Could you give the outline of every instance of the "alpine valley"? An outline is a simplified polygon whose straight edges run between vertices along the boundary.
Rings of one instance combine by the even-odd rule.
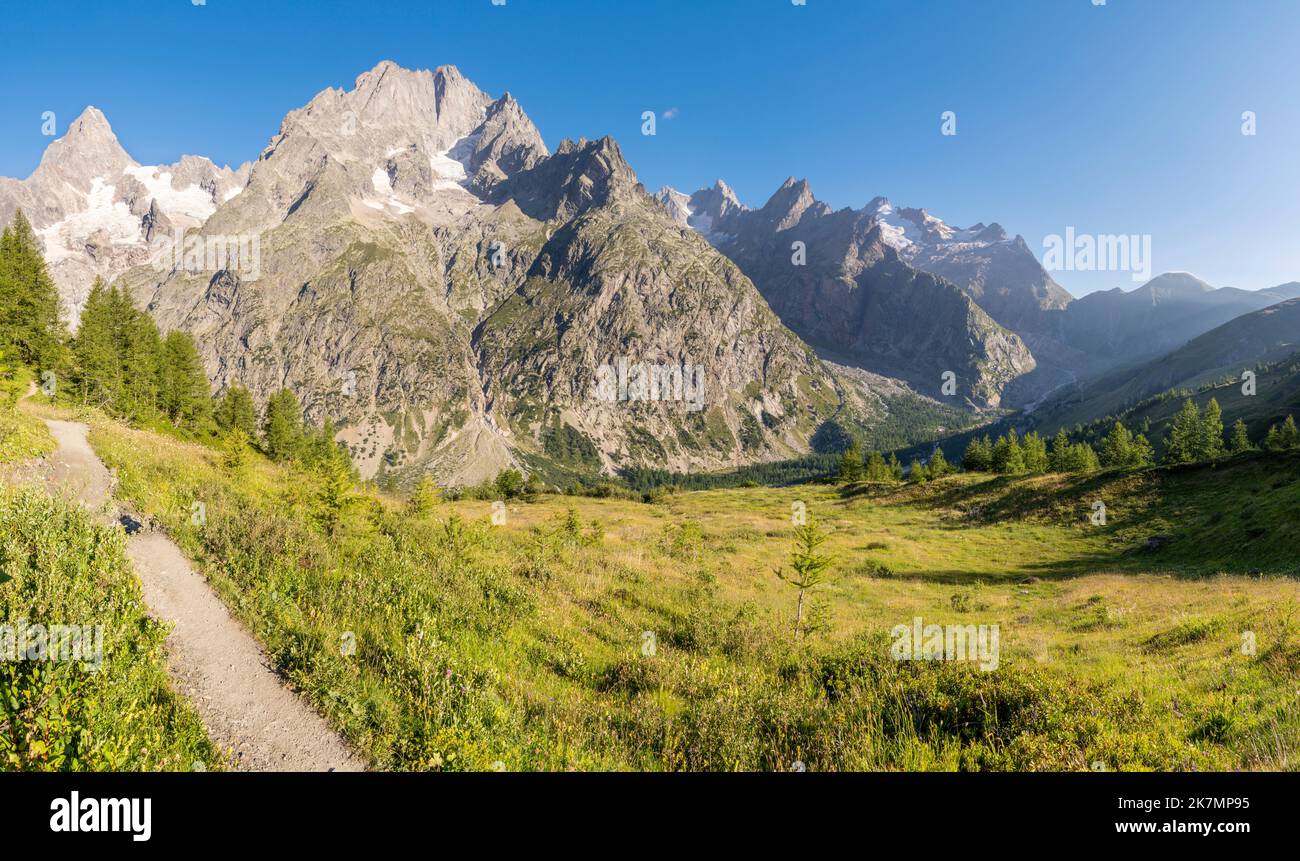
[[[359,76],[350,90],[329,88],[286,117],[257,160],[232,169],[189,154],[171,165],[140,165],[121,147],[102,112],[87,107],[26,180],[0,178],[0,223],[22,210],[36,231],[72,328],[96,276],[116,283],[165,330],[192,334],[215,394],[244,385],[260,407],[283,387],[296,392],[311,422],[333,421],[363,476],[406,488],[426,473],[451,486],[479,482],[512,465],[554,476],[648,467],[681,474],[801,458],[851,431],[877,449],[915,445],[1039,404],[1128,363],[1149,361],[1230,320],[1299,294],[1294,284],[1268,291],[1216,290],[1186,275],[1164,275],[1131,294],[1115,290],[1076,301],[1042,268],[1026,241],[994,223],[955,228],[924,211],[877,198],[859,209],[834,210],[792,177],[759,208],[746,207],[723,181],[689,195],[670,188],[647,194],[614,139],[563,141],[552,151],[511,94],[492,97],[449,66],[415,72],[386,61]],[[693,372],[701,383],[693,398],[681,396],[680,374],[634,378],[617,399],[599,397],[600,380],[627,366]],[[258,251],[255,267],[186,251],[229,242]]]

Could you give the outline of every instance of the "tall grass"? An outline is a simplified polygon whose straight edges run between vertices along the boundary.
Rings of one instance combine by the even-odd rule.
[[[33,489],[0,488],[0,623],[14,630],[21,626],[102,626],[102,664],[91,660],[42,660],[39,651],[14,661],[0,658],[0,769],[67,771],[110,770],[190,770],[195,762],[219,768],[219,758],[193,708],[172,690],[168,679],[163,648],[166,631],[147,616],[139,584],[125,554],[122,532],[94,525],[82,509]]]
[[[1190,737],[1190,729],[1163,719],[1155,704],[1130,686],[1041,667],[1022,655],[1005,657],[997,673],[983,673],[969,665],[891,661],[882,633],[792,643],[787,620],[760,603],[733,597],[735,547],[705,527],[642,504],[584,500],[581,514],[555,499],[515,506],[502,527],[490,524],[488,503],[454,503],[420,516],[387,499],[358,491],[331,537],[318,528],[316,481],[310,474],[258,460],[232,471],[213,451],[100,422],[91,441],[119,475],[121,494],[179,538],[228,604],[265,645],[279,670],[377,767],[392,769],[688,769],[692,770],[1015,769],[1150,769],[1223,767],[1232,757],[1219,739]],[[751,544],[766,540],[756,527],[733,531]],[[205,505],[206,523],[189,516],[196,500]]]

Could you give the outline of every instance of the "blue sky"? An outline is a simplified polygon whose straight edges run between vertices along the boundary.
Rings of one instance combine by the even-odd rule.
[[[51,138],[41,136],[41,114],[55,111],[60,131],[89,103],[104,110],[126,149],[140,162],[155,163],[193,152],[233,165],[256,157],[287,113],[327,86],[347,86],[382,58],[422,69],[450,62],[492,95],[512,91],[553,148],[564,137],[614,135],[648,189],[667,184],[689,191],[723,177],[749,205],[759,206],[788,175],[803,176],[829,205],[859,207],[877,194],[927,210],[955,225],[998,221],[1042,256],[1044,238],[1072,227],[1080,234],[1151,234],[1155,271],[1190,270],[1214,284],[1257,288],[1300,278],[1300,63],[1300,4],[1293,0],[1064,0],[806,0],[589,0],[430,0],[395,2],[192,0],[43,0],[5,9],[0,58],[7,97],[0,111],[0,175],[27,177]],[[1136,286],[1126,272],[1059,272],[1056,279],[1077,295],[1101,288]],[[653,138],[640,135],[641,112],[672,110]],[[957,135],[939,133],[944,111],[957,113]],[[1241,134],[1243,111],[1256,112],[1258,134]]]

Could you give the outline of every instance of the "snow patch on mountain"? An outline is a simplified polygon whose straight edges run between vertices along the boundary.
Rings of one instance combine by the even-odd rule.
[[[191,219],[200,224],[214,213],[218,205],[210,192],[197,184],[189,185],[178,189],[174,187],[173,174],[167,167],[160,167],[135,165],[126,168],[124,173],[137,179],[145,186],[149,195],[170,218],[180,216]],[[226,193],[230,196],[238,193],[239,189],[231,189]]]
[[[116,199],[116,186],[107,183],[103,177],[96,177],[91,182],[90,190],[85,196],[85,209],[71,214],[59,221],[35,230],[45,246],[47,262],[52,265],[83,255],[88,240],[102,233],[112,245],[131,245],[141,241],[139,218],[133,215],[125,203]]]

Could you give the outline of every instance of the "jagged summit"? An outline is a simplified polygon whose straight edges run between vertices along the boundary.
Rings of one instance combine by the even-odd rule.
[[[67,127],[66,134],[50,143],[33,173],[25,180],[0,179],[0,222],[8,222],[19,207],[25,212],[36,231],[71,325],[76,328],[80,306],[95,277],[110,278],[149,259],[150,243],[172,237],[173,230],[199,227],[220,205],[242,190],[249,168],[219,168],[206,158],[185,154],[173,165],[141,165],[122,148],[105,113],[90,105]]]
[[[94,178],[114,176],[135,162],[121,146],[106,117],[99,109],[90,105],[69,126],[65,135],[52,142],[47,148],[36,171],[28,180],[44,176],[66,182],[83,195],[89,193]]]
[[[476,482],[546,452],[552,433],[585,440],[605,469],[649,461],[675,469],[715,468],[802,454],[815,427],[842,406],[830,373],[780,322],[748,279],[706,243],[672,228],[673,220],[647,196],[618,142],[611,137],[566,139],[551,153],[515,96],[486,94],[451,66],[414,71],[385,60],[357,76],[351,89],[328,88],[286,116],[236,196],[221,203],[198,230],[201,237],[254,236],[261,242],[258,278],[241,269],[131,268],[120,280],[164,328],[183,328],[195,336],[217,389],[239,383],[261,400],[287,384],[299,394],[310,420],[336,419],[364,475],[409,480],[429,471],[452,483]],[[650,413],[592,401],[594,369],[622,355],[635,361],[708,362],[708,425],[679,405]],[[166,231],[171,211],[146,199],[142,222],[151,236]],[[707,204],[720,215],[743,210],[727,185],[718,182]],[[661,456],[643,447],[648,438],[663,440]]]

